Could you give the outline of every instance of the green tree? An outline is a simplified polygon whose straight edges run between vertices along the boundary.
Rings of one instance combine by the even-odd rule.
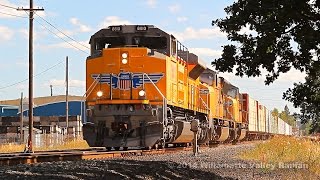
[[[229,39],[233,43],[223,46],[223,52],[221,57],[212,62],[216,69],[223,72],[231,72],[235,69],[235,74],[241,77],[245,75],[249,77],[253,77],[262,75],[262,69],[267,71],[265,82],[268,85],[277,79],[281,73],[285,73],[294,68],[307,73],[306,83],[295,84],[293,88],[284,93],[284,99],[293,102],[294,106],[302,108],[301,117],[306,122],[311,120],[316,127],[320,119],[320,100],[319,85],[320,63],[319,59],[320,49],[320,10],[320,0],[238,0],[224,9],[228,15],[226,18],[214,20],[212,25],[217,25],[223,32],[227,33]],[[242,32],[243,28],[249,28],[252,33],[248,34]]]
[[[304,131],[305,134],[302,135],[310,135],[312,131],[311,128],[312,130],[312,123],[310,122],[306,122],[308,123],[305,123],[300,126],[300,130]]]
[[[275,108],[271,111],[271,115],[275,118],[279,116],[279,110],[276,108]]]
[[[290,125],[292,126],[296,126],[296,120],[294,116],[290,114],[290,112],[288,107],[287,104],[284,108],[284,110],[280,113],[279,117]]]

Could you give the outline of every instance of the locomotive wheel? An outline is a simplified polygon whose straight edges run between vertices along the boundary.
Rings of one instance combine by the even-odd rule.
[[[151,150],[153,148],[150,146],[143,148],[146,150]]]
[[[154,149],[158,150],[159,146],[160,145],[156,144],[154,145]]]
[[[120,147],[114,147],[115,150],[118,151],[120,150]]]
[[[111,151],[112,148],[110,147],[106,147],[106,148],[107,151]]]
[[[165,145],[164,144],[163,142],[160,142],[157,144],[158,148],[159,149],[163,149]]]
[[[126,151],[128,150],[128,147],[123,147],[123,150]]]
[[[214,148],[219,146],[219,142],[217,142],[211,141],[213,142],[209,142],[209,148]]]

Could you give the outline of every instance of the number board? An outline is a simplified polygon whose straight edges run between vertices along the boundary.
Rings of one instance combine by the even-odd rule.
[[[148,26],[136,26],[136,30],[139,31],[147,31],[148,30]]]
[[[122,27],[120,26],[110,26],[111,31],[121,31],[122,29]]]

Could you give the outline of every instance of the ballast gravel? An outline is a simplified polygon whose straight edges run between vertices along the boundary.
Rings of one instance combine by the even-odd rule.
[[[276,167],[270,165],[252,161],[243,160],[239,158],[239,154],[243,151],[254,147],[257,143],[247,143],[235,145],[223,145],[213,148],[200,148],[200,153],[195,157],[191,151],[183,151],[167,154],[136,156],[130,156],[121,158],[102,160],[90,160],[74,161],[52,162],[42,163],[27,165],[5,166],[0,167],[0,179],[92,179],[202,179],[292,179],[298,179],[302,178],[315,179],[320,179],[320,177],[313,175],[305,175],[310,173],[307,168],[299,165],[281,164]]]

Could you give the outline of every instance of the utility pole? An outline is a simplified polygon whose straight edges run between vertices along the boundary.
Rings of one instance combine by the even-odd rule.
[[[51,84],[50,86],[50,90],[51,94],[50,92],[51,96],[53,96],[53,88],[52,90],[53,86]]]
[[[68,116],[69,112],[68,101],[68,55],[66,58],[66,123],[67,133],[67,137],[69,134],[68,130],[69,128],[69,124],[68,120],[69,122]]]
[[[17,10],[29,11],[29,108],[28,112],[29,120],[29,130],[28,147],[27,152],[33,152],[32,142],[33,124],[33,27],[34,11],[41,11],[45,10],[43,8],[39,9],[41,8],[34,9],[33,6],[33,0],[30,0],[30,5],[29,9],[21,8],[22,9],[18,8]]]
[[[24,137],[23,128],[23,92],[21,92],[20,107],[20,137],[21,145],[24,141]]]

